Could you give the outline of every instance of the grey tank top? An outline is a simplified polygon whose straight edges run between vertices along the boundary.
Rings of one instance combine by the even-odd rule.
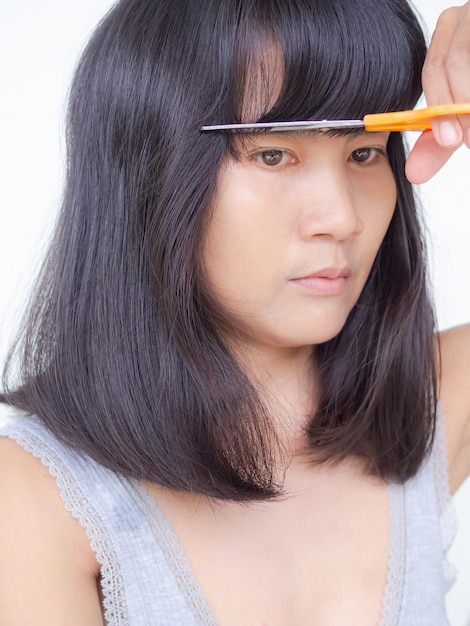
[[[188,562],[169,523],[155,501],[137,481],[123,477],[98,464],[85,455],[73,451],[59,442],[35,416],[13,419],[0,430],[0,434],[12,438],[41,461],[56,479],[65,506],[86,530],[92,547],[101,566],[101,579],[104,613],[107,626],[217,626]],[[416,476],[403,485],[389,484],[390,531],[388,579],[384,593],[381,626],[448,626],[444,602],[445,594],[453,581],[453,570],[446,560],[446,555],[455,534],[455,516],[448,488],[447,465],[443,427],[440,422],[433,451]]]

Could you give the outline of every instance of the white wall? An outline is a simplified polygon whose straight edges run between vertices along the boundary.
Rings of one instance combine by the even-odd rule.
[[[0,100],[0,238],[0,361],[2,361],[53,222],[60,195],[64,154],[62,138],[64,103],[70,76],[77,56],[93,26],[112,3],[108,0],[4,0],[0,5],[0,60],[2,75],[2,94]],[[431,182],[422,186],[422,195],[428,219],[433,265],[434,288],[439,325],[444,328],[470,320],[470,286],[466,269],[469,265],[470,205],[468,196],[470,172],[470,152],[462,148]],[[450,595],[449,610],[452,626],[470,626],[470,604],[468,591],[470,580],[470,529],[470,490],[469,484],[463,487],[457,498],[461,528],[452,555],[462,573],[460,581]],[[425,19],[431,33],[439,13],[451,2],[446,0],[416,0],[415,5]],[[0,419],[5,419],[6,411],[1,408]]]

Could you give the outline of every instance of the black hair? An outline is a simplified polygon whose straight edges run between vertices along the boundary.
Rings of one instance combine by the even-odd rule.
[[[417,20],[406,0],[122,0],[111,9],[93,35],[78,66],[70,92],[67,178],[59,223],[31,305],[24,331],[10,358],[10,370],[18,362],[21,372],[12,386],[5,377],[3,400],[39,417],[58,438],[117,472],[170,487],[224,499],[243,500],[268,498],[280,493],[275,465],[276,447],[268,414],[256,390],[218,332],[221,314],[204,280],[201,251],[219,170],[232,145],[225,133],[200,133],[202,124],[247,121],[360,117],[367,113],[413,107],[421,93],[420,76],[427,46]],[[339,336],[315,349],[321,384],[321,402],[307,429],[313,458],[322,462],[360,456],[368,471],[383,478],[404,481],[416,472],[429,448],[435,421],[436,393],[432,311],[426,290],[423,244],[412,190],[404,175],[405,153],[400,135],[394,133],[389,142],[389,157],[398,188],[397,207],[365,288]],[[275,49],[282,62],[282,79],[276,92],[267,51]]]

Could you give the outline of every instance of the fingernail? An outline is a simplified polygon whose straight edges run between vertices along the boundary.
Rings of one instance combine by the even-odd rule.
[[[455,124],[449,121],[443,121],[439,124],[438,129],[439,143],[443,146],[453,146],[459,142],[459,134]]]

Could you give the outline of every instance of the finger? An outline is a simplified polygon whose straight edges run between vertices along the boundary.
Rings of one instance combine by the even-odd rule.
[[[428,49],[422,72],[422,83],[428,106],[445,104],[453,101],[451,87],[449,83],[446,64],[447,54],[454,36],[458,23],[458,7],[453,7],[443,12],[439,18]]]
[[[448,50],[446,61],[446,66],[450,88],[456,102],[462,102],[470,100],[470,3],[467,2],[464,6],[458,8],[458,22]]]
[[[460,146],[464,139],[464,133],[463,128],[456,116],[446,116],[448,117],[435,119],[431,121],[434,138],[440,146],[447,148],[454,148]]]
[[[460,7],[458,26],[453,38],[450,46],[446,63],[448,74],[448,80],[453,96],[454,102],[470,102],[470,3]],[[464,134],[464,140],[467,146],[470,147],[470,116],[460,116],[458,119]]]
[[[470,4],[468,3],[462,7],[454,7],[447,10],[440,16],[423,69],[423,86],[427,101],[429,105],[470,101]],[[433,122],[433,131],[437,142],[442,146],[449,147],[458,146],[464,139],[470,146],[470,117],[465,116],[459,118],[451,117]]]
[[[443,147],[437,143],[433,134],[431,131],[425,131],[419,138],[408,157],[405,170],[406,175],[409,181],[415,184],[421,184],[427,181],[438,172],[451,156],[455,152],[456,148]]]

